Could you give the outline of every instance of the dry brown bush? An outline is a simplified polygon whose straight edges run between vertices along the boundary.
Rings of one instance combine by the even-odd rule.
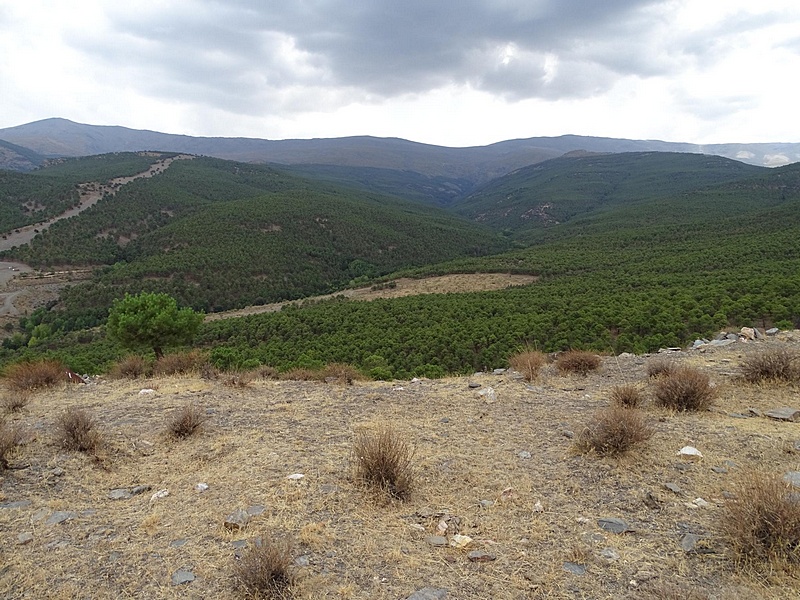
[[[292,597],[292,586],[294,582],[293,563],[290,544],[283,540],[277,540],[266,538],[257,538],[254,545],[249,548],[235,564],[235,578],[246,598],[276,600],[284,600]]]
[[[693,367],[678,367],[669,375],[661,377],[656,382],[654,394],[656,402],[659,406],[679,411],[699,411],[708,409],[711,405],[715,395],[715,391],[707,375]]]
[[[390,426],[382,426],[376,431],[363,431],[356,436],[353,451],[357,479],[398,499],[406,499],[410,494],[414,481],[414,471],[412,463],[414,451],[401,435]]]
[[[96,422],[88,412],[82,409],[74,408],[67,408],[57,419],[57,435],[59,444],[65,449],[96,454],[100,449],[102,442],[102,436],[97,427]]]
[[[185,439],[198,432],[203,425],[208,419],[207,414],[199,406],[192,404],[187,404],[182,407],[175,409],[171,415],[167,425],[167,432],[173,437],[179,439]]]
[[[740,367],[745,380],[751,383],[757,383],[773,381],[794,381],[800,379],[800,357],[795,353],[783,348],[772,348],[751,356],[746,357],[742,362]]]
[[[572,373],[586,376],[590,372],[597,370],[600,366],[601,360],[599,356],[588,351],[570,350],[559,355],[556,360],[556,367],[562,374],[567,373]]]
[[[672,375],[678,366],[673,359],[663,356],[659,356],[649,360],[646,365],[646,370],[648,377],[653,378]]]
[[[153,368],[154,375],[184,375],[194,373],[202,373],[209,363],[207,354],[198,350],[192,350],[187,352],[180,352],[166,355],[157,360]]]
[[[322,372],[320,371],[307,368],[297,367],[284,372],[279,375],[280,380],[291,381],[323,381]]]
[[[222,384],[228,387],[239,388],[244,388],[249,386],[257,375],[252,371],[229,371],[220,375]]]
[[[33,390],[50,387],[66,382],[67,367],[59,361],[47,359],[38,361],[21,362],[8,366],[5,370],[4,375],[8,388],[13,391],[20,391]]]
[[[621,384],[612,388],[610,396],[613,404],[619,405],[630,408],[636,408],[643,402],[643,393],[639,386],[632,384]]]
[[[620,455],[649,439],[654,432],[637,409],[615,405],[597,411],[590,421],[580,434],[576,442],[577,449],[581,452],[595,452],[601,455]]]
[[[343,384],[350,385],[355,381],[365,380],[365,377],[358,369],[351,365],[342,363],[330,363],[321,371],[321,378],[325,381]]]
[[[264,379],[279,379],[279,374],[278,370],[271,366],[267,365],[260,365],[255,371],[258,377]]]
[[[533,381],[537,378],[542,367],[546,364],[547,360],[546,355],[538,351],[525,351],[513,355],[509,357],[509,364],[512,369],[520,373],[528,381]]]
[[[113,379],[136,379],[148,376],[152,373],[153,368],[149,361],[138,355],[128,355],[115,364],[112,368],[109,374]]]
[[[770,567],[782,567],[800,564],[800,492],[782,479],[780,475],[750,471],[740,475],[734,498],[726,501],[720,514],[720,527],[738,560]]]
[[[0,420],[0,471],[7,469],[9,465],[8,461],[8,457],[13,451],[22,442],[22,430],[18,427],[13,425],[9,425],[4,421]]]
[[[31,395],[29,390],[21,390],[19,391],[15,391],[10,394],[4,394],[2,401],[2,405],[4,410],[9,413],[13,413],[20,412],[30,401]]]

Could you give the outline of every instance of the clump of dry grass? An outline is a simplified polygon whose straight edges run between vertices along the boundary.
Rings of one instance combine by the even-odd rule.
[[[701,590],[696,590],[680,586],[667,582],[662,582],[651,587],[647,588],[647,598],[654,600],[709,600],[709,595]]]
[[[674,373],[677,368],[677,365],[673,359],[662,356],[660,356],[649,360],[646,365],[646,371],[649,378],[658,378],[668,376]]]
[[[198,432],[203,425],[209,418],[202,409],[193,404],[187,404],[182,407],[175,409],[171,415],[167,425],[167,432],[173,437],[179,439],[185,439]]]
[[[137,355],[128,355],[115,364],[112,368],[109,374],[113,379],[136,379],[148,376],[152,371],[152,365],[142,357]]]
[[[632,384],[621,384],[612,388],[610,396],[613,404],[623,406],[623,407],[634,408],[638,407],[643,402],[643,393],[639,386]]]
[[[26,390],[20,390],[9,395],[7,394],[3,396],[2,403],[4,410],[9,413],[14,413],[19,412],[29,403],[31,398],[30,391]]]
[[[359,433],[356,437],[353,450],[357,479],[368,485],[381,490],[398,499],[406,499],[410,494],[414,481],[414,471],[412,463],[414,451],[401,435],[390,426],[382,426],[375,432],[366,431]]]
[[[292,587],[295,578],[292,570],[293,562],[290,544],[286,541],[267,538],[257,538],[256,543],[247,550],[235,565],[235,578],[247,598],[278,600],[292,598]]]
[[[329,363],[321,372],[321,379],[327,382],[334,382],[347,385],[351,385],[355,381],[365,380],[364,376],[358,369],[351,365],[342,363]]]
[[[230,371],[224,373],[221,377],[222,384],[228,387],[237,388],[245,388],[249,386],[255,378],[256,374],[251,371]]]
[[[715,391],[707,374],[691,367],[678,367],[669,375],[660,377],[656,383],[654,394],[656,403],[663,407],[679,411],[699,411],[708,409],[712,403],[715,395]]]
[[[577,449],[581,452],[595,452],[601,455],[621,455],[647,440],[653,435],[654,431],[646,422],[637,409],[617,405],[598,410],[580,434],[576,442]]]
[[[536,380],[542,367],[546,364],[547,360],[546,356],[542,352],[529,350],[509,356],[509,364],[512,369],[522,374],[526,381],[531,381]]]
[[[26,391],[52,387],[66,381],[66,374],[67,368],[61,361],[46,359],[48,360],[31,361],[16,363],[9,366],[5,370],[4,375],[8,388],[13,391]]]
[[[720,527],[731,546],[737,559],[745,562],[770,566],[787,566],[800,564],[800,493],[778,475],[755,472],[747,472],[740,477],[734,499],[726,501],[720,516]]]
[[[0,471],[7,469],[9,465],[8,461],[8,457],[16,447],[20,445],[22,440],[22,432],[20,428],[16,426],[9,425],[4,421],[0,419]]]
[[[69,408],[60,414],[57,421],[57,435],[59,443],[64,449],[97,454],[102,444],[102,436],[93,417],[87,411],[77,408]]]
[[[586,351],[572,350],[563,353],[558,356],[555,363],[557,368],[562,374],[569,373],[579,374],[584,376],[600,367],[601,361],[600,357],[593,353]]]
[[[795,353],[783,348],[773,348],[745,358],[740,365],[743,377],[747,382],[754,383],[788,381],[800,380],[800,357]]]
[[[279,375],[279,380],[292,381],[322,381],[321,371],[302,367],[296,367],[284,372]]]
[[[186,352],[180,352],[166,355],[158,359],[153,368],[154,374],[163,376],[176,375],[185,375],[193,373],[201,373],[209,362],[207,354],[198,350],[193,350]]]
[[[271,366],[267,365],[260,365],[255,371],[256,375],[260,378],[265,379],[273,379],[271,380],[279,379],[279,374],[278,370]]]

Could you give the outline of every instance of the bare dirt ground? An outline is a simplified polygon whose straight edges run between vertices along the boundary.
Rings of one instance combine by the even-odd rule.
[[[456,293],[497,290],[534,283],[539,278],[531,275],[518,275],[498,273],[476,274],[453,274],[422,279],[400,278],[393,281],[394,287],[376,289],[368,287],[349,289],[331,294],[311,297],[301,300],[275,303],[216,313],[207,315],[206,320],[210,321],[278,311],[286,305],[344,297],[351,300],[369,301],[381,298],[394,298],[415,295],[437,293]]]
[[[0,262],[0,326],[9,321],[15,321],[35,308],[58,298],[60,290],[69,282],[88,277],[89,271],[85,269],[79,269],[43,272],[35,272],[30,266],[15,262]],[[192,159],[192,155],[179,155],[154,162],[147,170],[132,176],[112,179],[106,183],[90,182],[79,184],[79,201],[76,206],[47,221],[6,232],[0,234],[0,251],[29,243],[33,238],[56,222],[79,214],[95,204],[106,194],[115,195],[121,186],[141,178],[149,178],[164,171],[176,160]]]
[[[28,441],[11,458],[12,469],[0,473],[0,598],[241,598],[232,573],[239,553],[258,536],[282,535],[294,539],[298,598],[402,599],[427,586],[447,590],[447,599],[797,599],[798,577],[780,572],[758,574],[736,566],[719,531],[720,514],[741,473],[753,468],[778,473],[800,470],[800,424],[743,416],[748,410],[800,405],[798,385],[749,386],[738,378],[740,360],[749,354],[782,345],[800,349],[800,331],[759,342],[671,354],[676,361],[698,367],[710,375],[719,392],[713,409],[699,414],[676,414],[645,403],[644,413],[657,432],[645,447],[621,458],[603,458],[574,452],[574,438],[595,410],[608,405],[611,387],[624,382],[640,383],[649,394],[653,384],[646,378],[647,357],[605,357],[602,370],[586,377],[561,376],[549,365],[538,381],[529,384],[512,372],[416,382],[357,382],[353,385],[258,380],[243,388],[194,377],[112,381],[106,379],[36,393],[23,411],[6,417],[28,430]],[[416,447],[417,484],[406,502],[383,500],[353,481],[350,457],[355,433],[390,422]],[[109,446],[103,463],[60,449],[54,438],[54,420],[66,407],[83,407],[96,416]],[[211,419],[199,435],[180,442],[163,433],[171,410],[189,403],[199,405]],[[443,522],[449,540],[456,533],[473,538],[467,548],[433,547],[427,540]],[[227,531],[222,520],[236,509],[251,509],[253,517],[243,531]],[[632,531],[616,535],[598,527],[598,518],[624,518]],[[147,492],[120,501],[108,498],[111,489],[150,486]],[[688,443],[703,452],[700,462],[682,462],[677,451]],[[688,552],[680,546],[686,532],[700,536],[699,551]],[[178,586],[171,582],[177,570],[189,570],[196,579]],[[496,558],[488,562],[470,562],[468,552],[482,549]],[[655,591],[665,583],[683,587],[684,593],[668,596]],[[585,568],[582,576],[564,570],[568,561]],[[169,490],[169,496],[150,501],[158,490]],[[206,492],[194,488],[200,482],[209,484]]]

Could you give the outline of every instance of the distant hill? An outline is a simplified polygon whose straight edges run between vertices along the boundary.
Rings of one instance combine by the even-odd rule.
[[[10,143],[0,139],[0,168],[9,170],[26,172],[34,169],[41,165],[44,161],[45,157],[34,151],[27,148]]]
[[[480,184],[520,168],[578,150],[594,152],[688,152],[718,155],[760,166],[774,166],[800,161],[800,144],[723,144],[703,146],[647,140],[630,140],[569,135],[510,140],[479,147],[454,148],[423,144],[395,138],[381,138],[366,136],[323,139],[283,140],[278,141],[252,138],[214,138],[167,134],[115,126],[82,125],[65,119],[53,118],[0,130],[0,139],[28,149],[45,156],[81,156],[95,154],[149,150],[189,153],[245,162],[362,167],[419,173],[425,176],[467,180],[472,184]]]
[[[456,212],[476,221],[490,225],[495,228],[514,231],[527,230],[556,225],[598,209],[679,195],[688,191],[721,183],[732,182],[767,171],[763,168],[716,156],[660,152],[605,154],[581,153],[570,154],[523,168],[491,181],[454,207]]]

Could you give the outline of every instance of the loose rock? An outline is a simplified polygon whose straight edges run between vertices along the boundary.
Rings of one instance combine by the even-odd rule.
[[[48,525],[60,524],[61,523],[73,519],[77,516],[77,513],[68,511],[56,511],[47,518],[45,523]]]
[[[490,553],[485,551],[479,550],[473,550],[468,555],[468,559],[472,562],[490,562],[496,560],[496,555]]]
[[[250,519],[250,515],[245,509],[239,509],[226,517],[223,524],[226,529],[231,530],[240,530],[245,528]]]
[[[437,535],[432,535],[425,539],[426,543],[433,546],[440,547],[447,546],[448,543],[446,537]]]
[[[800,488],[800,471],[790,471],[785,474],[783,478],[784,481],[794,487]]]
[[[568,572],[579,576],[583,576],[586,572],[586,567],[582,565],[568,561],[563,563],[563,570]]]
[[[794,422],[800,421],[800,409],[788,407],[779,407],[781,408],[772,409],[765,412],[765,415],[770,418],[778,420]]]
[[[682,493],[682,489],[681,488],[678,484],[672,482],[668,482],[664,484],[664,487],[669,490],[676,494],[680,494]]]
[[[185,584],[191,582],[195,580],[195,575],[191,571],[185,570],[179,570],[172,574],[172,585],[178,585]]]
[[[441,588],[425,587],[415,592],[406,598],[406,600],[444,600],[447,596],[447,589]]]
[[[6,509],[27,508],[33,503],[29,500],[21,500],[19,501],[14,501],[10,502],[0,503],[0,509]]]
[[[33,541],[34,537],[31,532],[24,532],[17,535],[18,544],[23,545],[27,544]]]
[[[627,532],[632,531],[627,522],[621,519],[615,518],[602,518],[597,521],[600,528],[615,534],[621,534]]]

